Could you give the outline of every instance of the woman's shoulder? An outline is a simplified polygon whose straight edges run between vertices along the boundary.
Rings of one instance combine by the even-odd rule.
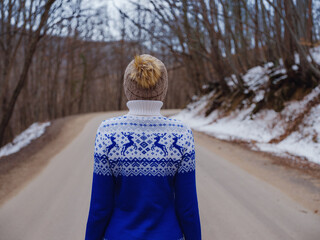
[[[172,117],[167,118],[171,120],[171,121],[175,122],[181,126],[182,126],[185,131],[188,132],[192,132],[192,130],[189,124],[181,119]]]

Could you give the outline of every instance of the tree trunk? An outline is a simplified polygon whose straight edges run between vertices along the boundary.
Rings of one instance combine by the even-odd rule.
[[[3,144],[5,130],[10,120],[17,100],[27,80],[27,76],[29,68],[32,62],[32,58],[36,50],[37,44],[41,38],[41,32],[46,24],[49,16],[49,12],[51,7],[56,0],[48,0],[44,7],[44,11],[41,17],[40,23],[31,40],[28,50],[25,56],[23,68],[21,73],[17,84],[6,108],[1,119],[0,128],[0,146],[4,145]]]

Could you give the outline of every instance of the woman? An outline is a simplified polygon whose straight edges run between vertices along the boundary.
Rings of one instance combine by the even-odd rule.
[[[201,240],[201,231],[196,188],[195,165],[195,151],[193,134],[191,128],[179,120],[167,118],[160,114],[160,110],[167,91],[168,84],[167,71],[163,63],[153,56],[145,54],[136,57],[127,66],[124,76],[124,86],[125,94],[128,99],[127,106],[129,110],[128,114],[103,120],[97,131],[94,152],[94,167],[90,207],[86,229],[85,240]]]

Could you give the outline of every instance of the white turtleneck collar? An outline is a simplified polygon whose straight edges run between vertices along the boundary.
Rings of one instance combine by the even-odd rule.
[[[159,100],[128,100],[126,104],[129,110],[129,112],[125,115],[133,115],[152,116],[164,116],[162,115],[161,115],[160,110],[163,105],[163,102]]]

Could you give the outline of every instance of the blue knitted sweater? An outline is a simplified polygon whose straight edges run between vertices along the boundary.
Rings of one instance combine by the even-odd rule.
[[[94,165],[91,197],[85,239],[92,240],[201,240],[201,231],[196,188],[195,167],[195,151],[193,134],[191,128],[178,119],[168,118],[161,115],[157,116],[127,115],[115,117],[102,121],[96,133],[94,153]]]

